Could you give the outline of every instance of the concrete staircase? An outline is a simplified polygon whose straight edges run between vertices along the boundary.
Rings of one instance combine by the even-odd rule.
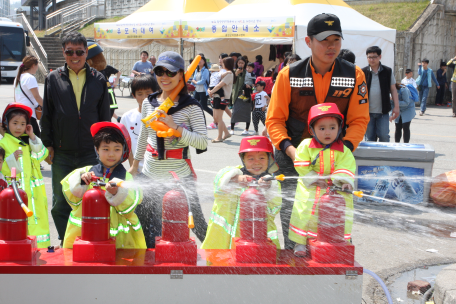
[[[65,60],[63,54],[61,42],[61,39],[57,37],[40,37],[39,40],[45,50],[47,54],[48,62],[48,70],[54,70],[64,65],[65,64]]]

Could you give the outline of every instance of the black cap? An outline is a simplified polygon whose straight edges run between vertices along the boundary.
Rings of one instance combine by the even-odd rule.
[[[307,36],[313,36],[319,41],[323,40],[329,36],[333,35],[337,35],[343,38],[342,33],[341,24],[339,18],[333,14],[329,14],[323,13],[313,17],[309,22],[307,28]]]
[[[99,53],[103,52],[103,50],[95,41],[91,40],[88,39],[87,41],[88,53],[87,60],[92,58],[99,54]]]

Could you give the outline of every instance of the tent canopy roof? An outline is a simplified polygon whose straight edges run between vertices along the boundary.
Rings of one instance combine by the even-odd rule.
[[[121,24],[133,22],[140,23],[149,22],[159,20],[177,21],[181,19],[185,19],[189,20],[194,19],[203,19],[228,6],[228,3],[224,0],[152,0],[130,15],[117,22]]]

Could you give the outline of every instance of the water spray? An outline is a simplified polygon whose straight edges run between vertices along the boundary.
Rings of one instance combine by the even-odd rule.
[[[179,178],[175,172],[171,171],[170,171],[176,182],[178,187],[183,191],[186,198],[187,203],[188,207],[188,228],[192,229],[192,228],[196,227],[194,225],[193,212],[192,214],[191,204],[189,198],[189,197],[185,188],[182,184]]]

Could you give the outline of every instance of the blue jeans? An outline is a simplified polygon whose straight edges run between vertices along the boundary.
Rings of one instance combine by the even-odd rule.
[[[423,112],[427,111],[426,110],[426,104],[429,92],[429,87],[422,87],[422,88],[419,92],[420,107],[420,111]]]
[[[52,175],[52,184],[53,194],[52,201],[53,205],[51,212],[58,233],[59,239],[63,241],[70,213],[72,209],[66,201],[62,191],[62,186],[60,182],[69,174],[74,170],[83,167],[97,164],[95,151],[83,153],[78,153],[68,154],[56,151],[54,155],[53,164],[51,165]]]
[[[389,129],[389,114],[370,113],[370,120],[366,130],[365,139],[367,141],[372,141],[376,142],[378,138],[379,142],[390,142]]]

